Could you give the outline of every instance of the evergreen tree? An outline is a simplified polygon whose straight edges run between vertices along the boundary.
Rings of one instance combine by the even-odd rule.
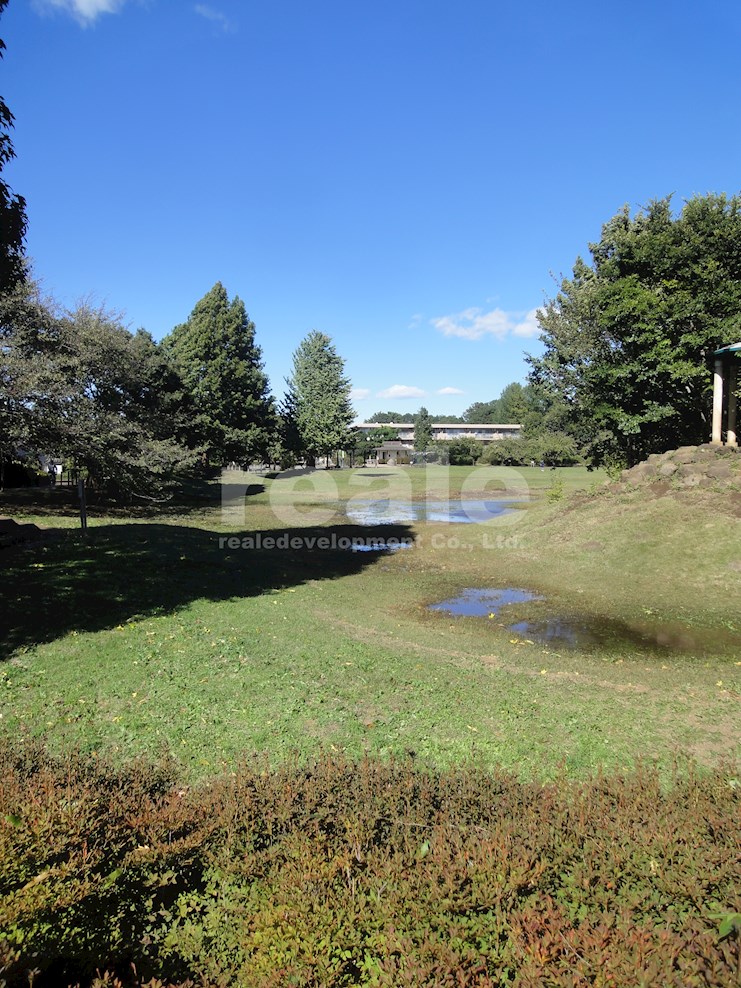
[[[416,416],[414,422],[414,447],[416,451],[423,452],[427,450],[432,443],[433,436],[432,429],[432,421],[428,411],[423,405]]]
[[[313,465],[317,456],[329,456],[332,452],[344,448],[354,415],[349,396],[351,385],[344,372],[344,362],[338,354],[330,338],[314,329],[306,336],[293,355],[293,373],[287,380],[288,387],[284,409],[290,425],[289,432],[296,446],[295,454],[305,457],[309,465]]]
[[[261,350],[255,342],[255,326],[248,318],[243,301],[237,296],[230,302],[223,284],[217,283],[196,305],[187,322],[176,327],[162,343],[172,356],[195,409],[192,441],[203,447],[204,461],[223,464],[232,461],[244,464],[264,457],[276,426],[275,410],[262,364]]]

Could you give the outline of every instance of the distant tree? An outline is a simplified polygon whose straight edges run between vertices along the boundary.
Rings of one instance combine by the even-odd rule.
[[[386,425],[371,430],[366,434],[359,434],[353,445],[354,454],[359,458],[365,460],[370,457],[374,449],[388,441],[394,441],[399,439],[399,431]]]
[[[429,448],[433,440],[432,422],[427,409],[422,406],[416,416],[414,423],[414,449],[419,452],[423,452]]]
[[[475,402],[465,410],[463,417],[466,423],[471,423],[490,424],[499,422],[499,402],[497,398],[491,401],[485,402]]]
[[[604,225],[600,242],[590,245],[591,265],[577,257],[571,278],[563,278],[558,295],[545,306],[539,317],[545,351],[541,357],[530,357],[532,384],[559,404],[564,424],[577,440],[584,438],[592,463],[623,461],[632,464],[654,452],[706,441],[709,435],[709,358],[714,350],[738,337],[741,307],[741,196],[707,195],[688,200],[679,216],[673,216],[669,198],[653,202],[632,218],[627,207]]]
[[[367,421],[372,423],[385,424],[393,422],[398,423],[412,423],[414,420],[414,413],[404,413],[391,411],[385,412],[378,412],[368,418]]]
[[[219,281],[196,305],[187,322],[176,327],[163,342],[164,350],[171,355],[194,406],[193,440],[204,449],[207,462],[221,464],[233,461],[243,464],[264,458],[276,426],[275,407],[269,392],[268,380],[263,369],[261,348],[255,343],[255,325],[248,317],[242,300],[236,296],[231,302],[223,285]]]
[[[344,362],[337,352],[330,338],[324,334],[315,330],[307,335],[293,354],[293,373],[287,380],[288,388],[284,405],[284,412],[297,447],[295,451],[313,465],[317,457],[329,455],[345,446],[354,414],[350,399],[351,384],[344,371]]]
[[[0,178],[0,292],[8,290],[25,278],[24,251],[24,241],[27,227],[26,204],[22,196],[14,194],[6,182]],[[15,156],[13,144],[9,134],[14,122],[14,117],[4,101],[0,96],[0,172]],[[0,0],[0,16],[7,5],[8,0]],[[6,46],[0,39],[0,59]]]
[[[561,466],[572,465],[583,461],[574,437],[562,432],[543,431],[532,436],[502,439],[491,443],[486,447],[481,458],[483,463],[495,465],[526,465],[533,461],[537,463],[543,462],[551,466],[557,465]]]
[[[512,382],[504,388],[498,400],[500,418],[499,423],[517,423],[522,424],[528,413],[530,396],[528,387],[518,382]]]
[[[372,423],[386,424],[388,423],[411,424],[415,422],[416,414],[407,412],[405,413],[391,411],[389,412],[378,412],[367,418],[367,422]],[[433,414],[429,414],[429,419],[432,424],[441,423],[463,423],[465,420],[461,417],[453,415]]]
[[[487,402],[474,402],[464,413],[463,418],[466,423],[499,424],[523,423],[528,413],[531,400],[530,388],[517,382],[512,382],[503,389],[499,397]]]
[[[463,437],[459,439],[451,441],[448,445],[448,460],[451,465],[472,465],[476,463],[482,455],[483,449],[482,443],[470,437]]]

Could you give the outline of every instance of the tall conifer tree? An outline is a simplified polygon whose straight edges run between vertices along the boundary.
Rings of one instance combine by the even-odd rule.
[[[300,448],[293,450],[312,464],[317,457],[329,455],[347,445],[349,429],[354,417],[349,395],[351,384],[344,371],[344,362],[338,354],[330,338],[314,329],[306,336],[293,355],[293,375],[287,380],[288,388],[285,404],[285,412],[290,425],[288,432]]]
[[[187,322],[176,327],[163,343],[172,354],[195,408],[194,438],[203,448],[206,459],[213,463],[248,463],[263,457],[275,425],[275,414],[267,377],[263,369],[261,348],[255,343],[255,325],[248,317],[243,301],[237,296],[231,302],[223,285],[219,281],[196,305]]]

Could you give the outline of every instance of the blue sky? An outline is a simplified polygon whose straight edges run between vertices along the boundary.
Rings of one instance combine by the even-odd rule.
[[[28,252],[47,291],[67,305],[88,295],[121,313],[129,328],[145,327],[158,339],[183,320],[218,279],[247,303],[275,395],[281,396],[294,349],[312,328],[329,334],[346,363],[360,419],[380,410],[459,414],[472,403],[497,397],[507,382],[526,379],[525,352],[540,352],[534,313],[615,211],[673,193],[676,208],[692,194],[741,190],[741,6],[735,1],[594,3],[491,0],[218,0],[11,0],[0,23],[7,50],[0,71],[0,89],[15,117],[16,157],[3,175],[28,202]]]

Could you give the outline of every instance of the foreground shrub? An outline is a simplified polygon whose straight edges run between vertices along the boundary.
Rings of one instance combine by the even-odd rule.
[[[271,771],[260,761],[245,764],[235,776],[197,789],[181,786],[171,766],[113,768],[93,759],[53,760],[41,750],[4,746],[0,751],[0,969],[7,984],[45,984],[137,984],[155,977],[169,983],[260,986],[442,986],[731,985],[738,976],[739,942],[733,914],[739,912],[741,817],[736,782],[728,771],[678,777],[664,790],[653,769],[579,783],[530,784],[468,768],[436,773],[405,763],[326,757],[309,766],[289,765]]]

